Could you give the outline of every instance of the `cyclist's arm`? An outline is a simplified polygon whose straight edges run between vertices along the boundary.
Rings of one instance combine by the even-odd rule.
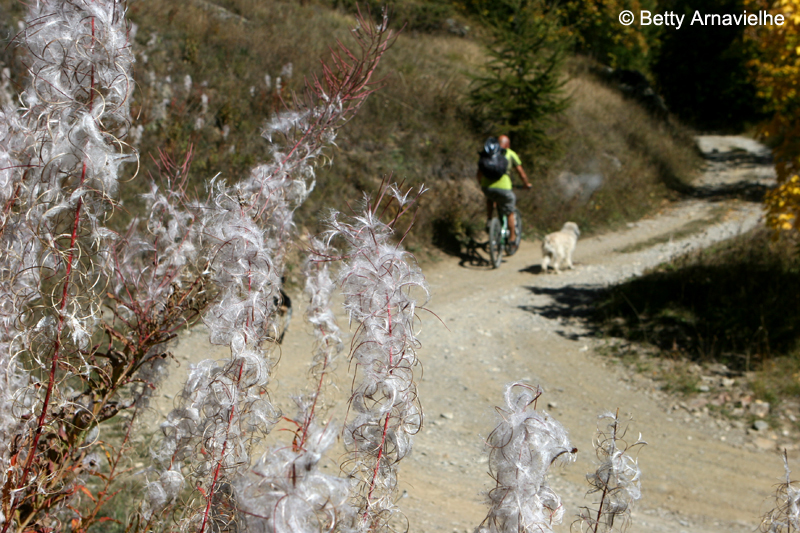
[[[480,170],[481,169],[478,169],[476,174],[476,178],[479,184],[482,182],[483,175],[482,174]]]
[[[523,168],[522,165],[519,165],[515,167],[517,172],[520,176],[526,188],[531,189],[532,185],[529,180],[528,177]]]
[[[522,166],[521,161],[518,155],[515,152],[511,151],[506,153],[511,166],[516,170],[523,182],[525,187],[526,188],[530,189],[532,186],[524,169]]]

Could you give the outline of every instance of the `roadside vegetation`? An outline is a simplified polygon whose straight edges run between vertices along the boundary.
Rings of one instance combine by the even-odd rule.
[[[757,230],[709,249],[686,256],[661,266],[635,279],[609,290],[597,305],[594,318],[604,335],[644,344],[655,359],[638,369],[659,376],[667,389],[690,394],[700,392],[702,372],[689,368],[725,368],[724,375],[745,381],[756,398],[776,405],[783,400],[796,401],[800,396],[800,333],[797,328],[800,305],[800,260],[796,241],[775,241],[768,230]],[[618,356],[629,357],[624,351],[613,350]],[[667,366],[655,364],[658,360],[668,361]]]

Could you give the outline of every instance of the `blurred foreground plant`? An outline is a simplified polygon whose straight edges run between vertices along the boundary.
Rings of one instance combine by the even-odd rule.
[[[574,460],[578,450],[571,445],[565,428],[548,413],[536,409],[536,403],[542,393],[541,388],[514,381],[505,386],[505,408],[497,408],[501,421],[485,441],[489,454],[489,470],[497,486],[488,493],[490,508],[488,515],[477,529],[477,533],[544,533],[553,531],[553,526],[561,523],[564,513],[561,499],[548,484],[547,477],[549,468],[558,461],[565,463]],[[640,472],[636,460],[627,454],[632,448],[645,444],[641,438],[629,446],[624,439],[627,428],[621,426],[618,414],[606,413],[599,416],[600,420],[610,420],[607,429],[599,429],[594,445],[600,463],[596,471],[586,476],[590,486],[589,494],[600,493],[600,499],[595,508],[585,507],[572,526],[593,533],[614,531],[615,521],[619,527],[617,531],[625,528],[632,503],[640,497]]]
[[[292,446],[271,448],[253,466],[234,477],[232,499],[224,505],[250,531],[293,533],[301,531],[388,531],[396,510],[394,498],[398,462],[411,450],[411,438],[422,422],[412,374],[418,345],[413,327],[417,307],[427,300],[427,284],[412,257],[391,241],[398,218],[408,209],[413,200],[394,188],[382,188],[382,195],[373,202],[366,198],[359,215],[347,218],[334,211],[328,222],[330,229],[321,240],[313,240],[309,256],[306,292],[311,301],[306,317],[314,327],[317,341],[309,391],[295,397],[298,413],[290,420],[295,428]],[[338,434],[332,423],[321,425],[318,420],[323,407],[322,388],[342,346],[329,302],[334,285],[328,269],[331,262],[342,262],[338,279],[351,320],[357,325],[351,356],[363,373],[361,382],[354,384],[350,405],[355,414],[343,430],[349,454],[344,479],[320,472],[317,465]],[[388,223],[381,221],[379,210],[385,211],[395,202],[398,214]],[[346,251],[340,256],[331,244],[342,240]]]
[[[787,452],[784,449],[783,458],[785,473],[785,482],[779,485],[775,495],[776,507],[770,511],[765,515],[759,528],[759,531],[765,533],[790,533],[793,531],[800,531],[800,487],[798,487],[798,483],[791,480],[791,472],[789,468]]]
[[[520,382],[506,385],[505,396],[506,409],[497,408],[501,421],[487,439],[490,473],[496,482],[496,487],[489,493],[490,511],[478,529],[480,533],[551,532],[552,526],[561,523],[564,511],[560,498],[550,487],[547,481],[547,473],[551,465],[558,460],[565,462],[574,460],[577,449],[571,446],[566,431],[562,425],[545,412],[536,411],[535,404],[543,391]]]
[[[595,450],[599,463],[597,470],[587,475],[587,480],[591,488],[589,494],[600,494],[600,499],[595,508],[586,507],[580,514],[578,522],[584,531],[595,533],[600,531],[608,533],[614,531],[615,523],[620,527],[616,530],[623,530],[629,522],[632,504],[641,497],[641,473],[637,460],[629,455],[630,450],[645,444],[640,435],[636,441],[630,444],[625,439],[628,428],[622,425],[617,413],[604,413],[599,416],[600,421],[607,421],[606,429],[599,428],[594,443]]]
[[[137,159],[128,143],[132,56],[122,1],[45,0],[33,3],[17,43],[26,50],[31,83],[21,96],[22,108],[4,107],[0,121],[0,241],[0,289],[2,296],[0,355],[3,372],[0,387],[0,461],[3,467],[0,531],[84,531],[99,520],[100,510],[114,495],[111,488],[130,440],[130,427],[166,372],[166,345],[178,329],[203,318],[211,331],[211,342],[231,347],[229,361],[205,361],[193,367],[177,405],[163,426],[164,438],[156,455],[158,474],[147,486],[147,498],[131,529],[139,530],[186,528],[207,532],[237,518],[233,482],[248,470],[253,449],[279,416],[266,393],[285,256],[293,237],[292,213],[314,186],[314,167],[342,124],[352,117],[375,88],[371,77],[392,39],[385,20],[376,25],[362,18],[353,34],[359,47],[355,53],[340,44],[289,110],[275,116],[266,126],[271,161],[254,168],[248,177],[232,185],[213,179],[206,202],[188,197],[184,188],[188,167],[162,159],[165,183],[153,183],[146,197],[146,213],[120,234],[106,226],[117,199],[120,164]],[[103,438],[102,423],[115,417],[129,429],[115,447]],[[181,495],[188,479],[193,492]],[[320,435],[309,420],[306,430]]]

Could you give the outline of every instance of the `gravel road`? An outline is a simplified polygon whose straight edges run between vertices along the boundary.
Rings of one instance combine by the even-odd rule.
[[[753,532],[769,505],[769,497],[783,472],[774,435],[750,438],[744,429],[687,409],[675,409],[676,401],[659,390],[657,384],[596,353],[608,340],[598,339],[581,320],[580,310],[590,304],[593,290],[623,281],[673,257],[729,238],[761,224],[761,205],[753,199],[775,180],[766,148],[741,137],[704,136],[697,141],[707,157],[707,167],[696,183],[696,194],[620,231],[578,241],[575,270],[556,275],[539,273],[539,242],[524,242],[519,252],[495,269],[450,257],[424,269],[434,296],[428,307],[437,316],[422,314],[422,364],[419,392],[426,415],[424,429],[416,439],[414,453],[400,465],[400,507],[407,516],[411,533],[471,532],[487,513],[483,496],[491,487],[482,440],[492,430],[505,383],[519,379],[543,386],[545,393],[539,402],[570,431],[572,443],[580,449],[576,463],[552,471],[551,485],[563,496],[566,510],[564,523],[556,531],[569,531],[573,516],[587,503],[584,475],[593,469],[592,441],[599,412],[617,409],[634,417],[631,428],[649,443],[638,455],[643,474],[643,497],[636,508],[629,531],[661,533]],[[303,386],[310,354],[310,340],[300,321],[300,308],[284,343],[273,389],[273,398],[290,411],[289,394]],[[201,327],[181,337],[175,355],[182,364],[210,357],[226,357],[226,351],[208,346]],[[344,361],[337,372],[340,390],[329,415],[341,421],[350,381]],[[167,410],[185,372],[184,366],[175,370],[156,405],[157,412]],[[327,467],[337,469],[334,456]]]

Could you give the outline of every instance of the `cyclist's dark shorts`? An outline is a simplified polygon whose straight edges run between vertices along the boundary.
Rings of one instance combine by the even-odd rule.
[[[507,216],[512,213],[515,207],[515,194],[510,190],[491,188],[483,188],[482,190],[488,199],[496,203],[500,216]]]

